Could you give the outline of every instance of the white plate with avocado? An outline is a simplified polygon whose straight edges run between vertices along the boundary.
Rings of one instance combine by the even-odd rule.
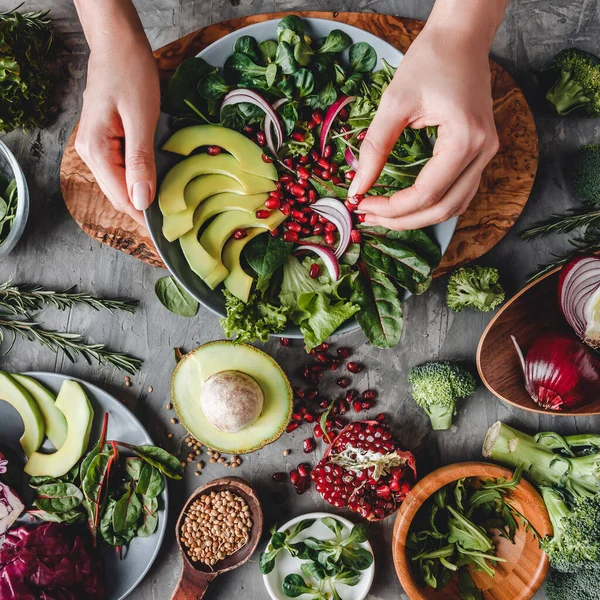
[[[157,530],[147,538],[135,537],[125,551],[121,560],[117,552],[103,543],[99,544],[104,561],[105,577],[105,600],[122,600],[142,581],[155,559],[162,543],[166,527],[168,507],[168,496],[166,487],[158,499],[159,505]],[[91,429],[89,448],[97,441],[101,431],[105,412],[109,414],[107,439],[114,439],[134,445],[153,444],[152,440],[140,421],[118,400],[100,388],[82,380],[59,374],[39,372],[29,372],[23,374],[37,381],[53,394],[57,395],[64,381],[71,380],[81,384],[92,406],[94,413]],[[15,408],[6,402],[0,400],[0,445],[7,446],[14,452],[24,457],[19,441],[24,431],[23,420]],[[47,450],[53,448],[47,438],[40,449]],[[60,431],[52,431],[50,435],[61,435]],[[31,498],[26,496],[24,500],[27,505]],[[24,490],[29,489],[25,483]],[[27,517],[25,523],[31,520]]]

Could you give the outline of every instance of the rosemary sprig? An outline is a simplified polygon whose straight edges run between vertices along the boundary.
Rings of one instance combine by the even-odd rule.
[[[20,320],[13,318],[0,318],[0,344],[4,341],[6,332],[10,332],[13,336],[13,344],[15,336],[20,335],[30,341],[36,341],[56,352],[60,349],[64,352],[68,359],[74,362],[76,355],[82,356],[91,365],[92,358],[101,364],[111,364],[131,374],[135,374],[140,368],[143,361],[123,353],[110,351],[102,344],[89,344],[84,342],[81,335],[74,333],[60,332],[45,329],[38,323],[31,320]]]
[[[31,312],[41,309],[44,304],[53,306],[58,309],[62,310],[73,307],[77,304],[83,304],[98,310],[107,310],[111,312],[118,310],[133,313],[137,306],[138,302],[134,300],[120,299],[102,299],[83,292],[73,292],[73,287],[60,292],[45,289],[40,286],[26,284],[22,285],[13,285],[11,281],[0,284],[0,308],[12,314],[26,316]]]
[[[589,227],[591,228],[600,227],[600,211],[591,211],[586,212],[573,212],[563,215],[552,215],[548,220],[521,233],[521,238],[525,240],[531,239],[537,236],[544,236],[550,233],[566,233],[582,227]]]

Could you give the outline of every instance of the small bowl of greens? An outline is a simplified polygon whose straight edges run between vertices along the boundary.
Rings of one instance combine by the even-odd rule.
[[[0,140],[0,258],[7,256],[15,247],[25,228],[29,212],[29,193],[27,183],[23,172],[15,157],[6,145]]]
[[[291,520],[277,530],[273,529],[268,544],[260,556],[259,565],[268,593],[273,600],[301,597],[313,600],[325,600],[333,598],[348,600],[363,600],[367,595],[374,579],[374,559],[372,549],[367,537],[367,527],[365,523],[354,524],[349,520],[330,513],[316,512],[299,516]]]
[[[393,553],[394,563],[401,585],[412,600],[449,600],[462,599],[527,600],[532,598],[543,582],[549,570],[548,558],[539,546],[539,539],[551,533],[552,527],[542,498],[530,484],[521,478],[523,473],[483,462],[467,462],[445,466],[424,477],[410,492],[401,506],[393,530]]]

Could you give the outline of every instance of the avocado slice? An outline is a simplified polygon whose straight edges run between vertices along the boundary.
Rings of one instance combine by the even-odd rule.
[[[56,449],[59,449],[63,444],[67,435],[67,423],[63,414],[55,405],[56,396],[36,380],[30,377],[19,374],[13,374],[12,376],[22,387],[26,389],[38,405],[43,419],[45,430],[45,434]]]
[[[254,280],[242,267],[240,261],[241,254],[246,244],[255,237],[261,234],[265,234],[265,230],[258,228],[247,229],[247,234],[245,238],[239,239],[230,238],[223,248],[222,256],[222,260],[229,273],[223,283],[226,289],[245,303],[248,302],[249,297]]]
[[[234,344],[230,341],[223,340],[204,344],[183,357],[173,373],[171,384],[171,392],[173,403],[181,422],[192,435],[208,447],[216,450],[233,454],[241,454],[253,452],[274,441],[284,432],[291,416],[293,400],[291,387],[287,378],[275,360],[265,353],[249,345],[243,344]],[[262,390],[264,398],[262,413],[256,421],[236,433],[227,433],[216,428],[208,421],[201,408],[200,401],[203,385],[212,375],[224,371],[238,371],[247,375],[256,381]]]
[[[238,194],[245,194],[245,189],[241,183],[229,176],[217,174],[208,174],[193,179],[186,187],[184,191],[184,197],[186,205],[185,210],[177,212],[173,214],[164,216],[163,223],[163,234],[168,241],[174,241],[192,229],[193,223],[194,213],[199,204],[208,198],[216,194],[227,192]]]
[[[252,194],[268,192],[276,189],[275,183],[269,179],[247,173],[241,168],[240,164],[232,154],[221,154],[213,156],[205,154],[199,154],[188,157],[171,168],[164,177],[159,190],[159,206],[163,215],[169,215],[186,209],[184,191],[187,185],[196,177],[210,173],[228,175],[240,183],[247,194]]]
[[[54,406],[64,414],[67,424],[67,436],[61,447],[51,454],[44,454],[37,452],[32,453],[23,470],[31,476],[39,476],[60,477],[67,473],[82,457],[88,445],[94,415],[92,407],[85,392],[80,384],[71,380],[64,380]]]
[[[218,213],[231,210],[241,210],[245,212],[251,213],[263,205],[268,196],[267,194],[241,195],[237,193],[223,192],[214,195],[200,203],[194,214],[191,228],[187,228],[187,223],[181,228],[176,227],[170,228],[165,235],[167,239],[172,238],[170,241],[180,238],[193,228],[200,230],[203,224]],[[167,219],[181,215],[186,211],[173,215],[167,216],[163,222],[163,234],[167,226]],[[186,189],[186,196],[188,190],[194,183],[193,181]]]
[[[24,428],[24,432],[20,439],[20,443],[25,453],[28,457],[34,453],[41,445],[45,434],[44,423],[41,411],[31,394],[8,373],[0,372],[0,400],[4,400],[13,406],[18,412],[23,420]]]
[[[202,146],[217,145],[234,156],[245,172],[276,181],[278,177],[276,169],[272,163],[267,163],[262,160],[262,149],[244,135],[232,129],[217,125],[207,125],[192,126],[181,129],[172,135],[163,146],[163,150],[187,156],[197,148]]]
[[[228,272],[221,260],[221,251],[226,241],[236,229],[254,227],[273,230],[286,218],[284,214],[277,210],[272,212],[268,219],[257,219],[255,215],[233,210],[220,213],[208,226],[199,241],[197,237],[200,229],[200,224],[184,235],[179,240],[184,255],[190,267],[211,289],[215,289],[227,276]]]

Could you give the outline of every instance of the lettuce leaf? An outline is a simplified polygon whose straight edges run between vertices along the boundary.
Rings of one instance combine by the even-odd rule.
[[[270,335],[281,332],[285,327],[288,319],[289,309],[283,306],[276,306],[264,301],[256,292],[251,295],[247,303],[243,302],[224,288],[223,292],[225,299],[227,316],[221,320],[221,324],[227,337],[234,337],[234,343],[247,343],[259,340],[264,342],[268,341]]]

